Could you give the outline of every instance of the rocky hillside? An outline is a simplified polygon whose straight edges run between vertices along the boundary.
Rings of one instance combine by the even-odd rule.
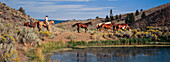
[[[0,20],[3,20],[7,22],[17,24],[14,26],[19,26],[23,25],[24,22],[29,22],[29,19],[32,17],[28,17],[30,16],[24,14],[17,10],[10,7],[6,6],[6,4],[2,3],[0,3]],[[36,19],[33,20],[36,21]]]
[[[23,62],[23,61],[27,60],[27,58],[24,54],[26,53],[23,53],[23,48],[24,48],[21,44],[23,43],[21,42],[26,42],[30,39],[33,39],[28,42],[32,41],[39,39],[37,35],[32,29],[27,28],[23,26],[25,22],[29,22],[30,17],[29,16],[24,14],[17,10],[7,6],[6,4],[2,3],[0,3],[0,59],[1,57],[0,61],[4,62],[19,61]],[[6,58],[2,56],[8,56],[6,55],[11,55]],[[34,19],[32,20],[36,21],[38,20]],[[6,60],[7,59],[9,60]]]
[[[136,28],[146,28],[148,26],[165,26],[170,27],[170,3],[166,4],[161,6],[159,6],[155,8],[149,9],[148,11],[146,10],[145,12],[149,12],[152,14],[148,14],[146,18],[140,19],[136,21],[136,22],[131,25],[131,29],[132,27],[133,29]],[[158,8],[160,9],[155,9]]]

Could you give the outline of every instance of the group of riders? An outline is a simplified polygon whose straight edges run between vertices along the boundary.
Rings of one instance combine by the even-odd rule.
[[[48,31],[50,31],[50,28],[51,24],[54,24],[54,20],[53,20],[49,22],[48,20],[48,16],[46,14],[45,19],[45,21],[41,21],[33,22],[33,18],[29,19],[31,21],[29,22],[24,23],[24,26],[35,28],[37,25],[37,27],[39,30],[39,32],[42,28],[42,26],[46,28],[47,28]]]

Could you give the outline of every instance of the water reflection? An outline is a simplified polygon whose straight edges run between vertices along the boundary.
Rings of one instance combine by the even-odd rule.
[[[81,49],[69,51],[62,52],[58,52],[54,54],[50,57],[51,62],[169,62],[170,58],[170,48],[158,48],[154,47],[156,48],[91,48]]]

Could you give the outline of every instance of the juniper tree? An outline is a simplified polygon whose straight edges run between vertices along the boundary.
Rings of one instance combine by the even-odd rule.
[[[111,21],[115,20],[114,19],[114,17],[112,16],[110,16]]]
[[[21,13],[25,14],[25,11],[21,6],[18,11],[23,12]]]
[[[115,19],[118,19],[118,15],[117,14]]]
[[[135,18],[132,12],[131,14],[127,14],[127,16],[125,20],[125,23],[130,24],[134,23],[135,22]]]
[[[143,11],[143,9],[139,10],[142,11]]]
[[[120,20],[122,16],[121,17],[121,13],[119,16]]]
[[[133,13],[132,12],[130,16],[131,22],[131,23],[135,22],[135,18]]]
[[[105,20],[107,22],[109,22],[109,18],[107,14]]]
[[[110,13],[110,19],[111,21],[114,20],[112,10],[111,8]]]
[[[135,16],[139,15],[139,11],[137,9],[135,15]]]
[[[145,18],[146,16],[145,12],[143,12],[141,16],[141,18]]]
[[[100,16],[96,16],[96,19],[100,18],[98,17]]]
[[[130,14],[127,14],[127,16],[125,20],[125,22],[127,25],[130,21]]]

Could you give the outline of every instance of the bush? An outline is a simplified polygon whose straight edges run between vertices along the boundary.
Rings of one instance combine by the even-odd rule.
[[[106,41],[101,41],[102,44],[107,45],[112,45],[112,41],[110,40],[104,40]]]
[[[102,43],[99,41],[91,41],[87,43],[90,45],[100,45]]]
[[[0,33],[0,61],[5,62],[19,61],[20,61],[20,59],[17,54],[18,54],[18,53],[15,48],[16,48],[15,45],[15,39],[11,36],[7,34],[3,34],[1,35]]]
[[[27,29],[25,26],[24,28],[19,31],[18,32],[18,36],[19,34],[20,38],[22,41],[22,42],[26,43],[24,42],[31,43],[36,43],[41,41],[39,37],[33,30],[34,29]]]
[[[51,36],[51,33],[49,31],[41,31],[39,32],[41,36],[49,36],[47,37]]]

